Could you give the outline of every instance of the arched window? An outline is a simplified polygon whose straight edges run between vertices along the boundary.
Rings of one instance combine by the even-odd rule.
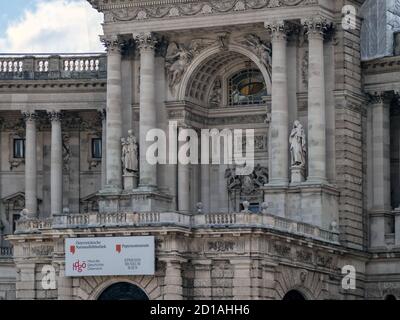
[[[306,300],[303,294],[296,290],[291,290],[284,296],[283,301],[304,301]]]
[[[253,105],[262,104],[267,94],[266,84],[262,74],[259,70],[255,69],[247,69],[239,72],[232,76],[228,81],[228,105],[232,106],[247,105]]]
[[[387,295],[385,298],[386,301],[395,301],[398,299],[393,295]]]
[[[116,283],[112,285],[103,291],[98,300],[104,300],[109,301],[122,300],[141,301],[145,301],[149,300],[149,299],[145,292],[137,286],[130,283],[124,282],[119,282],[121,283]]]

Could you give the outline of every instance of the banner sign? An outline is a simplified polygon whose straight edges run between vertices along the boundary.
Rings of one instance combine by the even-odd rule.
[[[65,240],[66,276],[71,277],[98,276],[113,276],[136,275],[155,275],[155,238],[150,236],[148,237],[127,237],[87,238],[71,238]]]

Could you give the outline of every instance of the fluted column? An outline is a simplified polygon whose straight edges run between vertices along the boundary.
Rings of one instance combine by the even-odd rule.
[[[36,218],[38,213],[37,210],[37,142],[36,119],[36,114],[33,112],[23,112],[23,116],[25,120],[26,124],[25,159],[25,207],[28,211],[29,216],[32,218]]]
[[[155,95],[155,48],[157,41],[152,33],[142,33],[135,37],[138,46],[140,50],[140,131],[140,182],[139,187],[148,190],[155,190],[157,187],[157,165],[153,165],[148,162],[146,156],[148,148],[152,143],[150,142],[146,142],[146,136],[149,130],[156,129],[157,127],[157,115]]]
[[[106,185],[105,190],[114,193],[119,193],[122,189],[122,174],[121,151],[122,127],[122,100],[121,77],[121,43],[117,37],[113,37],[109,38],[103,38],[102,40],[107,49],[107,104],[106,137]]]
[[[328,24],[323,18],[313,18],[302,22],[307,32],[309,44],[309,51],[308,106],[308,161],[309,165],[308,182],[313,183],[324,183],[327,181],[326,170],[326,125],[325,86],[324,63],[324,34],[327,29]]]
[[[287,29],[284,22],[265,23],[266,30],[271,33],[272,41],[272,97],[270,137],[271,149],[270,184],[283,185],[287,185],[289,181],[289,145],[288,100],[288,87],[287,64]]]
[[[178,210],[181,212],[187,212],[191,211],[190,204],[190,164],[184,164],[179,161],[179,153],[178,155]],[[185,132],[187,128],[183,127],[179,127],[179,135],[186,136]],[[183,141],[179,138],[178,145],[179,145],[178,150],[180,150],[183,145],[187,143],[187,141]]]
[[[49,116],[51,123],[51,187],[50,185],[51,193],[51,216],[57,215],[62,213],[63,203],[63,157],[61,117],[61,112],[53,111],[49,112]]]

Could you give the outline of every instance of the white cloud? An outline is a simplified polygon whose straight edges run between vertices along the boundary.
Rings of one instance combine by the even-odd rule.
[[[0,38],[0,52],[5,53],[72,53],[105,51],[99,40],[99,36],[102,32],[101,23],[104,21],[102,15],[95,11],[86,0],[38,0],[36,7],[32,10],[27,10],[20,19],[9,24],[7,29],[5,38]]]

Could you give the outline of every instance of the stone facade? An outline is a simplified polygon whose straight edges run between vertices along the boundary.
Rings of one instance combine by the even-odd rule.
[[[342,9],[349,4],[359,13],[364,1],[256,0],[196,1],[124,1],[88,0],[105,18],[103,41],[108,53],[91,56],[0,57],[0,176],[1,215],[0,234],[0,299],[98,299],[114,284],[129,283],[139,288],[150,299],[283,299],[295,291],[306,299],[384,299],[391,295],[400,299],[400,241],[399,146],[398,105],[400,58],[396,56],[361,63],[361,18],[355,15],[354,28],[342,28]],[[64,239],[72,237],[114,237],[152,235],[156,237],[156,272],[154,276],[69,278],[65,276]],[[158,128],[169,134],[171,122],[176,132],[168,135],[165,144],[182,146],[188,141],[177,138],[181,134],[209,129],[254,129],[254,171],[240,177],[234,164],[150,164],[145,153],[151,145],[145,138],[150,129]],[[121,139],[136,136],[139,170],[129,171],[122,159]],[[302,161],[292,161],[291,132],[299,123],[303,128]],[[342,285],[342,268],[350,265],[356,269],[356,288],[348,291]],[[56,289],[43,290],[43,267],[48,264],[56,270]],[[219,147],[222,151],[228,144],[224,140]]]

